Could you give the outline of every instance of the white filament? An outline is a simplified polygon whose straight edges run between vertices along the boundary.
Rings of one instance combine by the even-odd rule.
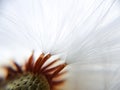
[[[120,17],[119,17],[111,23],[107,25],[102,25],[102,23],[114,4],[116,0],[1,0],[0,7],[0,54],[2,55],[2,59],[0,56],[0,60],[2,60],[4,56],[5,57],[10,57],[19,58],[26,55],[29,56],[30,52],[33,50],[39,54],[42,52],[47,53],[51,53],[57,55],[58,55],[68,63],[70,64],[77,63],[83,64],[92,63],[99,63],[106,64],[106,63],[110,65],[119,63],[120,48]],[[105,88],[101,88],[103,89],[98,89],[100,90],[107,89]],[[96,88],[95,88],[91,90],[96,90]]]

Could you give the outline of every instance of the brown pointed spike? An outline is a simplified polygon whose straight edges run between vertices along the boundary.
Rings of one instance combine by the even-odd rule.
[[[51,56],[51,54],[47,54],[41,61],[38,66],[36,70],[37,71],[41,72],[41,68],[44,64]]]
[[[34,51],[29,58],[28,61],[25,66],[27,72],[28,71],[32,71],[34,62]]]
[[[14,68],[9,67],[5,67],[4,66],[5,70],[7,70],[8,73],[15,73],[18,72],[13,69]]]
[[[33,68],[33,72],[36,73],[39,67],[39,65],[41,61],[44,57],[45,54],[43,52],[39,57],[35,63],[34,67]]]
[[[15,62],[12,63],[15,65],[15,66],[17,70],[17,72],[22,73],[22,70],[20,66]]]
[[[18,72],[16,71],[10,67],[4,67],[7,72],[7,74],[6,78],[10,78],[14,77],[14,75]]]
[[[60,80],[58,81],[52,81],[52,85],[51,90],[61,90],[57,87],[59,87],[65,83],[65,80]]]
[[[42,67],[47,60],[51,57],[51,54],[47,54],[42,60],[40,64],[40,67]]]
[[[48,73],[53,72],[60,67],[62,66],[60,65],[53,67],[48,69],[44,71],[44,73]]]
[[[56,76],[62,69],[63,71],[63,69],[67,64],[66,63],[61,65],[57,68],[57,70],[52,74],[52,78]]]
[[[56,63],[59,59],[57,59],[53,61],[47,65],[43,67],[41,71],[43,72],[48,69],[48,68]]]
[[[59,85],[64,83],[66,81],[64,80],[61,80],[57,81],[52,81],[52,84],[55,85]]]
[[[65,72],[58,73],[54,78],[58,78],[67,73],[67,71],[63,71]]]

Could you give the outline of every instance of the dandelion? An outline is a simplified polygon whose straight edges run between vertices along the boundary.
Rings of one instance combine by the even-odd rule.
[[[119,44],[120,35],[119,28],[119,20],[111,22],[113,24],[103,24],[106,16],[108,14],[115,2],[115,0],[70,0],[4,0],[6,1],[1,0],[0,3],[0,48],[1,60],[8,60],[6,61],[1,61],[1,73],[3,69],[3,76],[1,75],[0,82],[0,90],[75,90],[108,90],[107,79],[105,79],[105,74],[111,64],[115,64],[119,62],[119,53],[120,55]],[[4,65],[11,57],[16,60],[12,60],[12,65]],[[93,71],[90,71],[89,68],[93,68]]]

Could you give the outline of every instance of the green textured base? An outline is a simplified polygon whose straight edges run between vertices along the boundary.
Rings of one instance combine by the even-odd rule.
[[[6,84],[6,89],[4,90],[50,90],[50,87],[48,82],[45,76],[41,75],[36,75],[29,73],[25,73],[27,74],[23,74],[19,76],[12,81],[9,81],[7,85]]]

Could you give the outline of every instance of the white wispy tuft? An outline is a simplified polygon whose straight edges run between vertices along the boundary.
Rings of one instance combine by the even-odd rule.
[[[38,53],[38,54],[42,52],[49,53],[57,55],[66,61],[68,64],[79,63],[80,65],[85,64],[91,63],[114,64],[119,63],[120,47],[120,26],[120,21],[119,17],[118,20],[114,21],[106,26],[102,27],[101,25],[107,14],[110,10],[114,4],[116,0],[1,0],[0,3],[0,53],[2,56],[1,60],[4,57],[14,56],[15,58],[21,56],[26,55],[33,50]],[[97,89],[100,90],[106,90],[108,89],[100,88],[102,89]],[[96,88],[95,88],[91,90],[97,90]],[[85,90],[89,90],[91,89],[82,89]],[[78,88],[75,90],[79,90]]]

